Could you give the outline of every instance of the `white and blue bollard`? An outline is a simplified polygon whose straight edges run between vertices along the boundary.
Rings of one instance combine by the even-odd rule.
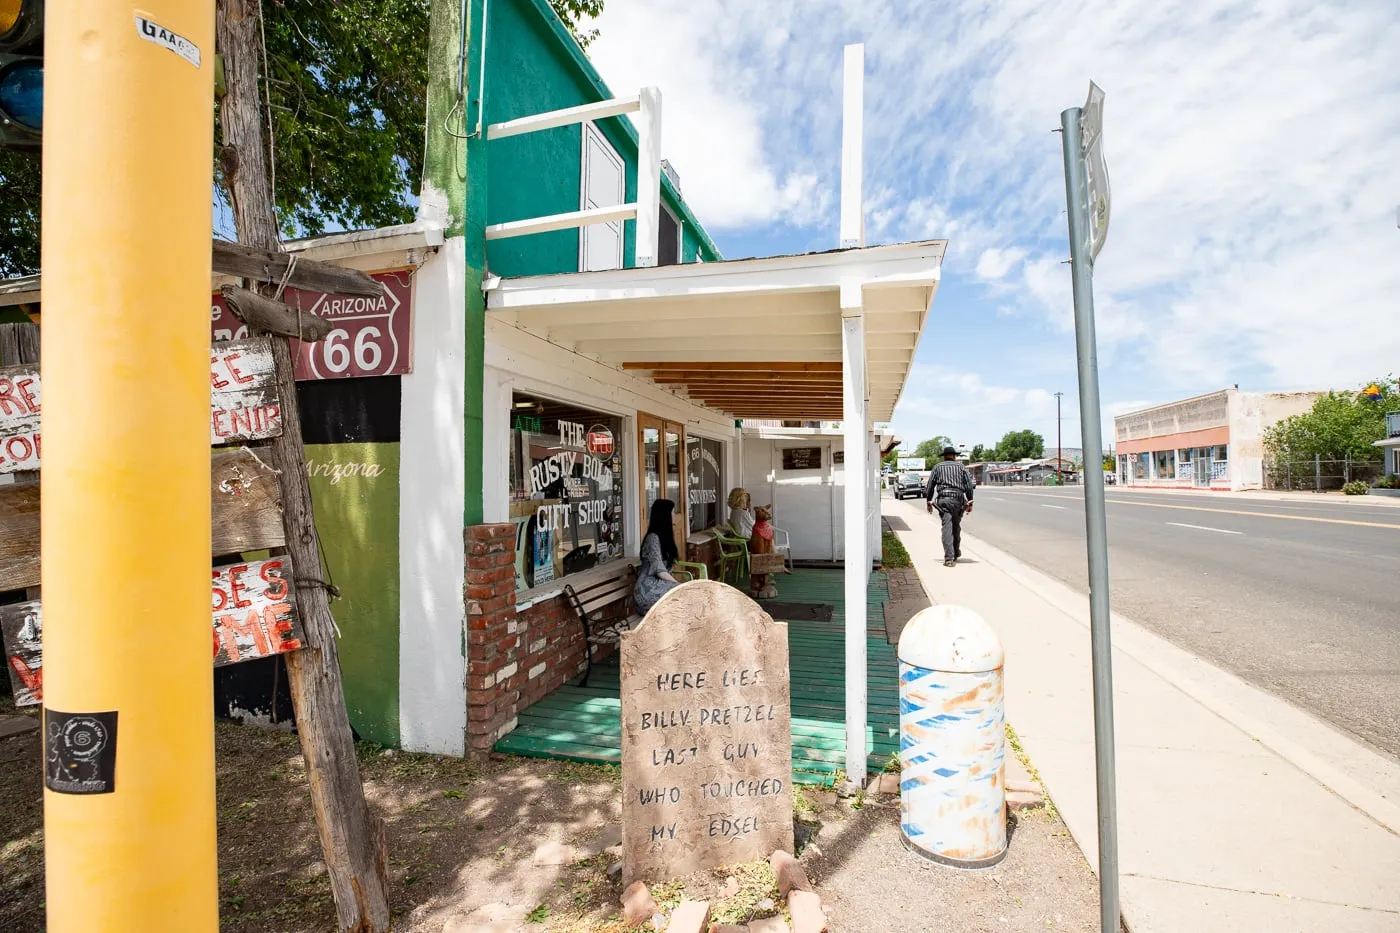
[[[961,868],[988,868],[1000,862],[1007,852],[1004,767],[1005,749],[1003,669],[1005,652],[995,632],[978,614],[961,606],[932,606],[912,617],[899,638],[902,837],[907,848],[930,861]]]

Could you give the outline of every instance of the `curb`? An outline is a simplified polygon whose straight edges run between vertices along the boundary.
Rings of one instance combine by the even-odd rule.
[[[1400,835],[1400,805],[1391,801],[1400,801],[1400,767],[1333,725],[1244,681],[1240,677],[1188,652],[1115,611],[1110,614],[1114,639],[1113,650],[1130,657],[1315,781],[1391,832]],[[980,539],[964,534],[964,547],[1067,615],[1076,624],[1088,630],[1088,597]],[[1388,789],[1385,793],[1363,783],[1329,761],[1326,752],[1308,747],[1287,735],[1288,730],[1240,707],[1241,701],[1284,707],[1321,738],[1366,761]],[[1200,678],[1215,679],[1217,684],[1202,683]]]

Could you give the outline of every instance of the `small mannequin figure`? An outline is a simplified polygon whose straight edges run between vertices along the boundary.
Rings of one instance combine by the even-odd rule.
[[[752,535],[749,541],[749,550],[751,554],[768,554],[774,551],[774,528],[772,524],[773,513],[771,505],[755,508],[755,522]],[[753,576],[752,585],[755,599],[774,599],[778,595],[776,583],[773,574],[762,574]]]

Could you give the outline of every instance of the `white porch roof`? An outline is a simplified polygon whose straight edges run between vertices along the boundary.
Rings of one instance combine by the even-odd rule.
[[[652,380],[707,406],[740,418],[839,420],[842,416],[842,288],[858,288],[864,319],[870,421],[889,421],[901,393],[939,281],[947,240],[928,241],[787,256],[504,279],[493,277],[486,281],[487,314],[500,321],[612,366],[648,374]]]

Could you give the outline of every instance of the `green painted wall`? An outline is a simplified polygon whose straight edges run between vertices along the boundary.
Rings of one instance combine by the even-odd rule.
[[[544,0],[494,0],[490,6],[485,93],[487,123],[501,122],[527,115],[594,102],[613,96]],[[486,223],[497,223],[580,209],[582,127],[574,125],[490,142],[488,146]],[[505,277],[578,271],[579,231],[575,229],[491,242],[486,248],[489,271]],[[682,222],[684,261],[693,261],[698,253],[707,261],[717,261],[719,253],[669,183],[662,180],[663,201]],[[626,201],[636,199],[637,146],[635,135],[620,117],[599,122],[599,127],[626,164]],[[624,264],[630,267],[635,262],[635,223],[627,222],[624,234]]]
[[[317,528],[331,580],[342,596],[330,605],[341,635],[337,644],[350,722],[361,737],[390,747],[399,745],[398,677],[399,673],[399,443],[307,445],[306,450]]]

